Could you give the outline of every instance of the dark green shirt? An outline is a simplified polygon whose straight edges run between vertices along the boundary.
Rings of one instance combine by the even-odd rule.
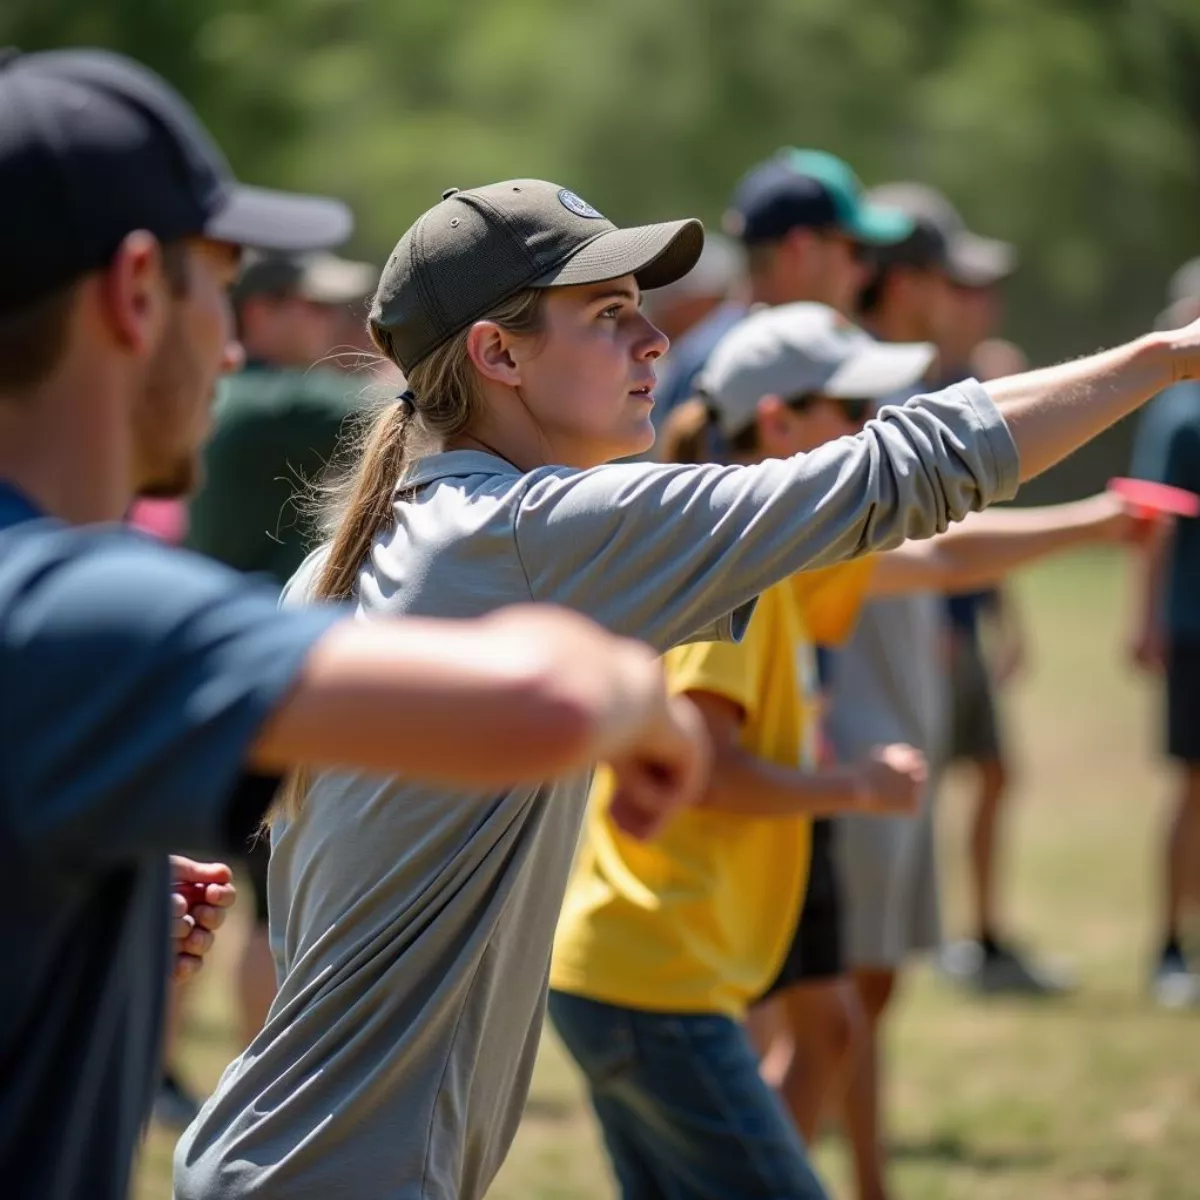
[[[332,458],[347,417],[353,412],[359,389],[353,380],[328,369],[289,370],[253,364],[225,381],[214,411],[215,430],[205,453],[206,480],[190,507],[188,545],[240,571],[269,574],[281,587],[295,573],[315,538],[303,497],[307,485],[321,478]]]
[[[1200,493],[1200,384],[1189,382],[1172,387],[1152,401],[1141,420],[1135,447],[1132,473],[1137,476]],[[1166,589],[1164,618],[1168,634],[1175,641],[1200,645],[1200,519],[1178,518],[1173,540]]]

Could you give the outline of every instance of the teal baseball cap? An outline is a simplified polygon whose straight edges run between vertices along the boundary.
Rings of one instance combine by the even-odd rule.
[[[823,150],[784,148],[771,158],[751,169],[739,182],[725,220],[727,230],[747,245],[781,240],[792,228],[837,229],[861,242],[873,245],[888,245],[901,242],[914,231],[914,218],[902,211],[867,202],[862,182],[847,162]]]

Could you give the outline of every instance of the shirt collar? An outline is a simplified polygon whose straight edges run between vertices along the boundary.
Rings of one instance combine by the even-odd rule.
[[[485,475],[519,477],[522,473],[518,467],[498,456],[484,451],[470,450],[453,450],[427,456],[418,461],[411,472],[404,477],[401,487],[405,489],[424,486],[441,479],[457,477]]]

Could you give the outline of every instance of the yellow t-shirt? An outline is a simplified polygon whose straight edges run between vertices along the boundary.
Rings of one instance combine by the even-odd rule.
[[[698,808],[677,815],[653,842],[641,842],[621,834],[608,816],[612,776],[602,770],[593,785],[579,857],[569,883],[556,936],[550,981],[552,988],[623,1006],[656,1011],[717,1012],[739,1018],[777,975],[796,927],[805,892],[810,850],[810,821],[804,817],[762,818]],[[817,683],[813,643],[836,644],[850,633],[869,580],[870,564],[866,559],[794,577],[762,594],[741,644],[705,643],[675,648],[664,659],[672,692],[702,690],[728,697],[743,708],[742,746],[755,755],[787,765],[816,765]]]

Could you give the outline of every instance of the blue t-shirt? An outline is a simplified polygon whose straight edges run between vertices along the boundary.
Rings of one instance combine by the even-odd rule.
[[[157,1079],[164,993],[170,962],[167,852],[224,852],[239,849],[264,812],[278,780],[244,774],[245,758],[264,721],[286,693],[311,646],[337,616],[335,609],[279,613],[273,591],[247,582],[234,572],[120,526],[71,527],[45,516],[13,489],[0,482],[0,873],[6,892],[0,911],[3,977],[0,987],[0,1154],[6,1195],[124,1200],[137,1138]]]
[[[1156,397],[1146,409],[1138,429],[1131,471],[1134,476],[1167,484],[1200,493],[1200,383],[1189,382],[1174,386]],[[1164,621],[1170,639],[1188,644],[1200,645],[1200,519],[1177,518],[1166,583]]]

